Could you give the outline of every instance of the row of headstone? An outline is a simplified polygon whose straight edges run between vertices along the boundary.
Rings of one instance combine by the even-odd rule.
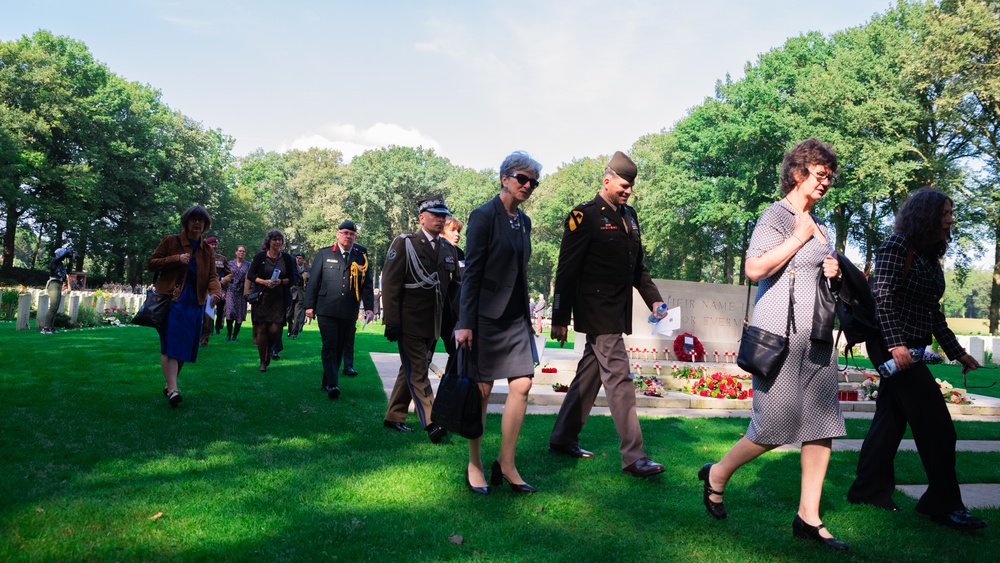
[[[971,356],[977,360],[981,365],[1000,363],[1000,337],[986,336],[976,336],[958,335],[957,338],[959,342]],[[987,356],[986,352],[989,352],[989,362],[987,362]]]
[[[95,310],[102,312],[106,309],[121,309],[132,315],[141,307],[146,297],[142,295],[129,293],[115,294],[109,294],[103,293],[95,298],[95,291],[71,291],[64,293],[61,312],[67,314],[72,322],[77,321],[81,304],[86,305],[93,303]],[[49,296],[44,290],[36,289],[29,289],[27,293],[23,294],[19,297],[16,330],[30,330],[30,312],[33,308],[39,312],[38,317],[43,317],[49,307]],[[36,329],[42,329],[36,319]]]

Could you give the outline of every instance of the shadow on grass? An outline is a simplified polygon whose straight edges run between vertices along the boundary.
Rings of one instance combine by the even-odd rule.
[[[798,453],[771,453],[740,470],[726,489],[730,518],[718,523],[705,514],[695,473],[703,463],[719,459],[746,429],[746,419],[642,419],[648,455],[668,466],[664,476],[643,481],[622,475],[616,434],[610,417],[591,417],[580,441],[599,455],[593,460],[574,460],[546,452],[554,416],[528,416],[518,448],[518,468],[541,493],[518,497],[502,486],[485,498],[470,494],[465,487],[466,441],[452,435],[439,447],[429,443],[424,433],[398,434],[381,427],[386,400],[367,351],[392,352],[396,347],[370,331],[359,335],[356,365],[362,376],[342,379],[343,398],[331,402],[320,390],[319,337],[313,325],[287,347],[264,375],[256,372],[256,352],[249,340],[229,343],[217,337],[180,376],[185,403],[171,410],[163,397],[155,331],[132,328],[81,331],[51,336],[12,332],[2,334],[0,383],[6,415],[0,423],[1,478],[10,486],[0,488],[0,560],[387,560],[432,561],[458,559],[549,561],[607,561],[641,559],[710,561],[843,560],[841,556],[790,538],[790,522],[798,505]],[[987,560],[998,558],[994,532],[963,536],[937,527],[912,513],[913,501],[896,496],[906,512],[891,515],[845,503],[844,494],[853,476],[857,453],[834,453],[825,490],[823,513],[830,530],[853,545],[849,558],[864,560],[945,560],[956,557],[950,542],[961,541],[965,551]],[[489,415],[483,450],[487,467],[500,448],[500,415]],[[916,456],[899,454],[905,472],[920,472]],[[997,510],[976,512],[996,522]],[[464,536],[462,546],[448,541],[451,534]]]

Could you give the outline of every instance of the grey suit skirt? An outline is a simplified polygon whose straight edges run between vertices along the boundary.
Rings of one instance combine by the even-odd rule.
[[[533,377],[536,353],[532,352],[534,345],[529,318],[524,317],[511,321],[502,321],[479,317],[477,328],[474,334],[471,374],[477,381],[493,381],[526,376]]]

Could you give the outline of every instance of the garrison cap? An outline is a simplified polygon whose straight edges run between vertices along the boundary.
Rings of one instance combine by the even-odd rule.
[[[608,165],[616,173],[622,178],[626,180],[630,183],[634,183],[637,173],[637,165],[626,155],[620,151],[616,151]]]

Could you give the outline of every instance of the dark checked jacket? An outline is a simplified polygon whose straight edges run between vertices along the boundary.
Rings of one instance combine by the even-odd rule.
[[[944,273],[938,260],[922,256],[911,248],[904,235],[895,232],[877,250],[872,292],[875,299],[877,316],[886,345],[888,349],[903,345],[929,345],[933,334],[949,358],[954,360],[966,353],[948,327],[939,303],[945,290]],[[911,262],[907,272],[906,265],[908,253]]]
[[[572,315],[576,331],[591,335],[631,333],[633,287],[637,288],[647,307],[662,299],[644,263],[639,224],[635,210],[624,204],[616,211],[598,194],[595,198],[574,208],[566,219],[556,275],[553,303],[553,326],[568,326]]]

